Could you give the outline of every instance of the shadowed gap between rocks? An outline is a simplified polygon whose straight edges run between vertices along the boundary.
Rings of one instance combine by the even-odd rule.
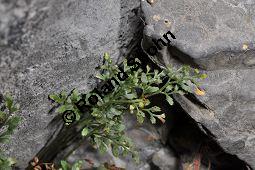
[[[152,104],[161,107],[162,112],[166,114],[166,122],[163,126],[164,131],[161,137],[164,144],[174,151],[176,155],[180,161],[179,165],[186,162],[192,162],[194,158],[197,154],[201,154],[201,163],[206,167],[210,166],[212,170],[224,169],[225,170],[231,170],[252,169],[246,162],[240,159],[235,155],[230,154],[225,151],[218,143],[216,138],[210,130],[206,128],[202,123],[197,122],[186,112],[176,100],[175,101],[173,106],[170,106],[165,99],[164,95],[158,95],[160,96],[155,96],[150,99]],[[160,67],[153,62],[143,51],[139,46],[134,51],[134,56],[138,56],[138,57],[142,62],[151,66],[152,68],[160,70]],[[189,94],[184,96],[194,104],[205,109],[211,110],[208,106],[199,100],[194,94]],[[191,64],[191,66],[195,66],[189,61],[185,64]],[[173,52],[176,56],[179,53]],[[179,51],[181,55],[184,53]],[[161,125],[156,125],[159,127]],[[181,167],[178,168],[182,169]]]
[[[182,107],[176,100],[174,105],[170,106],[165,99],[165,95],[159,95],[151,98],[150,100],[152,104],[161,107],[162,111],[166,114],[166,121],[163,127],[167,131],[163,137],[165,144],[176,153],[182,163],[190,162],[192,163],[194,158],[198,155],[200,155],[201,161],[202,164],[207,167],[209,166],[211,170],[222,170],[220,169],[229,170],[245,170],[252,169],[246,162],[240,159],[235,155],[230,154],[225,151],[218,143],[215,136],[203,125],[195,121]]]
[[[240,159],[235,155],[230,154],[225,151],[219,144],[215,136],[205,126],[200,123],[195,121],[181,106],[176,99],[174,106],[171,106],[166,102],[165,97],[162,95],[151,98],[151,102],[156,105],[162,108],[162,112],[166,113],[166,122],[164,126],[167,132],[164,132],[164,136],[162,136],[164,142],[170,149],[174,151],[179,158],[181,162],[191,162],[197,154],[201,154],[201,163],[206,166],[210,166],[212,170],[223,169],[230,170],[248,169],[248,168],[252,169],[247,163]],[[197,67],[197,65],[190,57],[179,50],[173,46],[169,46],[168,49],[169,54],[177,60],[179,60],[181,63],[190,65],[193,67]],[[210,110],[210,108],[204,103],[199,100],[194,94],[189,94],[184,96],[194,104],[205,109]],[[142,52],[138,53],[141,60],[150,64],[153,68],[160,69],[160,67],[150,60],[148,55]],[[143,51],[141,49],[137,51]],[[188,58],[188,60],[184,59]]]
[[[152,61],[157,60],[157,63],[159,63],[161,67],[161,68],[165,66],[166,65],[162,63],[168,63],[168,56],[172,56],[170,57],[183,64],[186,64],[196,68],[204,69],[206,68],[201,68],[194,60],[194,59],[177,48],[168,43],[167,46],[160,46],[164,49],[161,49],[161,51],[157,51],[155,55],[156,56],[151,56],[149,53],[151,47],[154,46],[156,47],[153,41],[151,40],[157,41],[157,39],[154,39],[150,37],[144,36],[141,42],[141,48]],[[160,37],[161,39],[163,38],[161,37]],[[163,41],[165,41],[164,39]]]

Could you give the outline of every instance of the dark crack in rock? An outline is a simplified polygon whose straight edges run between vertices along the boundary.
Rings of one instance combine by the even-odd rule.
[[[109,0],[111,1],[79,0],[68,0],[64,1],[60,0],[26,0],[12,1],[0,0],[0,92],[10,91],[16,97],[17,101],[21,106],[21,112],[22,122],[13,136],[10,144],[4,146],[6,154],[15,157],[18,161],[18,166],[23,169],[33,157],[55,137],[54,131],[62,127],[60,125],[52,127],[49,124],[55,115],[48,115],[51,106],[47,96],[52,93],[63,91],[70,91],[74,88],[86,92],[95,87],[96,83],[92,77],[96,74],[95,68],[102,63],[102,55],[106,52],[110,53],[115,62],[119,61],[126,55],[139,39],[139,32],[142,28],[142,22],[138,16],[140,3],[138,0],[127,1]]]

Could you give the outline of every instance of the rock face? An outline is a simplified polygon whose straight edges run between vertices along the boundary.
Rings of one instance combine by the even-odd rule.
[[[216,135],[220,143],[226,151],[237,155],[242,159],[246,161],[254,168],[255,166],[255,102],[255,50],[255,46],[254,42],[255,36],[255,2],[244,0],[203,0],[199,1],[191,0],[162,0],[152,3],[142,0],[142,10],[146,25],[144,29],[144,35],[142,45],[147,54],[150,47],[156,45],[151,41],[161,38],[167,31],[171,31],[174,35],[176,39],[169,37],[172,46],[166,47],[160,44],[162,48],[154,55],[149,56],[161,66],[171,64],[175,66],[179,66],[183,64],[188,64],[199,68],[208,75],[208,78],[202,82],[202,87],[206,92],[206,96],[198,96],[199,100],[208,106],[208,109],[203,108],[184,97],[176,97],[186,111],[196,120],[202,123]]]
[[[102,63],[102,56],[103,52],[109,52],[115,62],[119,62],[123,56],[128,55],[131,49],[138,44],[139,38],[143,35],[142,46],[146,52],[154,44],[152,40],[161,38],[169,30],[174,34],[175,39],[170,38],[172,47],[164,47],[155,55],[150,57],[160,65],[172,64],[176,67],[186,63],[199,68],[208,74],[208,78],[202,82],[202,88],[206,90],[206,95],[198,97],[200,101],[206,104],[209,108],[202,108],[192,101],[184,97],[176,96],[175,98],[194,119],[202,123],[216,135],[221,145],[229,152],[237,155],[248,162],[255,168],[255,107],[255,66],[255,43],[255,3],[251,0],[182,0],[141,0],[141,9],[145,19],[139,19],[140,5],[140,0],[110,0],[106,1],[92,0],[21,0],[17,1],[0,0],[0,93],[10,91],[21,106],[20,116],[24,119],[12,138],[11,143],[2,147],[7,154],[16,158],[21,169],[27,166],[28,161],[40,151],[51,152],[46,149],[60,144],[54,138],[59,129],[58,124],[53,127],[49,125],[55,115],[49,115],[50,104],[47,98],[49,94],[63,90],[69,91],[75,88],[85,92],[93,88],[97,84],[93,77],[96,72],[95,68]],[[163,169],[175,166],[174,159],[157,140],[150,142],[155,134],[148,133],[148,127],[134,127],[134,120],[130,120],[131,125],[127,132],[130,137],[134,139],[141,153],[142,163],[139,167],[131,163],[130,159],[116,159],[109,153],[107,158],[98,156],[95,152],[86,148],[87,154],[97,161],[107,161],[128,169],[150,169],[153,165],[158,168]],[[69,159],[79,158],[84,152],[83,147]],[[64,139],[66,132],[64,128],[61,134],[58,139]],[[164,156],[173,162],[166,162]],[[143,24],[146,25],[142,33]]]
[[[28,161],[41,149],[50,138],[55,129],[48,128],[49,123],[55,115],[49,115],[48,112],[51,106],[47,98],[49,94],[63,90],[68,91],[77,88],[85,92],[93,88],[96,82],[93,78],[96,72],[95,68],[102,63],[102,56],[104,52],[109,52],[115,62],[126,55],[139,38],[137,35],[141,28],[141,22],[138,16],[140,2],[137,0],[127,1],[112,0],[108,1],[82,0],[30,0],[10,1],[0,0],[0,93],[9,91],[16,97],[17,101],[21,106],[21,111],[20,115],[23,119],[22,123],[12,138],[11,143],[5,146],[5,152],[9,155],[14,157],[19,161],[18,164],[22,169],[27,166]]]

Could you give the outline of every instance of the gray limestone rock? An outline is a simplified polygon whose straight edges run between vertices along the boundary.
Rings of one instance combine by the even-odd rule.
[[[156,2],[152,7],[147,1],[142,0],[142,8],[145,18],[146,26],[144,30],[144,39],[147,40],[153,38],[161,38],[162,35],[169,30],[175,35],[176,39],[173,39],[171,43],[176,49],[171,51],[171,55],[178,55],[180,59],[198,66],[207,70],[211,69],[234,68],[245,68],[254,66],[253,55],[254,57],[255,20],[255,3],[252,1],[239,1],[219,0],[211,1],[207,0],[197,1],[184,0],[178,1],[170,1],[164,0]],[[159,60],[165,63],[169,63],[169,59],[160,57]]]
[[[171,46],[168,47],[161,45],[162,49],[150,57],[161,66],[171,64],[177,67],[184,64],[189,64],[200,69],[208,75],[207,79],[203,81],[201,86],[206,92],[206,96],[197,96],[199,100],[206,104],[210,109],[203,108],[195,104],[191,101],[183,97],[175,97],[182,106],[194,119],[203,123],[217,136],[218,140],[225,150],[240,157],[255,167],[255,110],[255,69],[254,65],[255,57],[255,46],[254,42],[255,36],[255,2],[247,0],[203,0],[199,1],[193,0],[163,0],[157,1],[152,5],[146,1],[142,0],[142,10],[146,24],[144,31],[142,46],[147,53],[149,48],[156,45],[151,41],[161,38],[167,31],[171,31],[174,35],[176,39],[169,37]]]
[[[21,111],[19,114],[22,118],[22,122],[13,136],[12,135],[11,143],[4,147],[7,154],[14,157],[18,160],[18,166],[22,168],[26,167],[29,160],[33,158],[52,136],[55,130],[48,126],[55,115],[49,115],[48,112],[51,107],[48,99],[48,95],[55,92],[66,91],[71,91],[74,87],[84,92],[93,88],[96,83],[93,77],[96,73],[95,68],[102,63],[102,56],[104,52],[109,52],[116,63],[124,56],[127,55],[129,51],[139,38],[138,33],[141,29],[141,22],[138,16],[140,1],[134,0],[128,2],[116,0],[103,1],[97,0],[68,0],[64,1],[60,0],[28,0],[12,1],[0,0],[0,93],[10,91],[15,97],[17,101],[21,106]]]

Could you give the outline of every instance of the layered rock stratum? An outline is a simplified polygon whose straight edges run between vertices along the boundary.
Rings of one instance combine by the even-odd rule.
[[[17,166],[23,169],[27,166],[29,161],[38,153],[45,157],[49,153],[61,151],[61,147],[68,148],[70,142],[74,142],[79,139],[75,134],[74,129],[62,128],[61,124],[50,125],[56,115],[48,113],[51,108],[48,95],[55,92],[70,91],[74,88],[87,92],[95,87],[97,83],[93,77],[96,73],[95,68],[102,63],[102,54],[108,51],[117,64],[132,51],[133,47],[139,46],[142,37],[141,45],[145,52],[153,44],[152,40],[161,38],[167,31],[171,31],[177,39],[171,39],[171,47],[163,47],[155,56],[148,56],[156,63],[162,67],[170,63],[176,67],[186,64],[193,66],[208,74],[208,78],[201,82],[202,88],[206,91],[206,96],[198,96],[198,99],[209,107],[203,108],[192,101],[182,96],[174,97],[190,115],[193,119],[202,123],[214,134],[221,145],[227,152],[238,155],[242,159],[246,161],[254,168],[255,164],[255,47],[255,2],[251,0],[132,0],[110,0],[106,1],[96,0],[24,0],[14,1],[0,0],[0,92],[10,91],[21,106],[22,123],[15,132],[9,144],[3,146],[6,153],[18,160]],[[140,127],[135,126],[135,120],[129,118],[127,134],[134,138],[137,145],[141,152],[142,163],[139,167],[131,163],[129,159],[115,159],[110,153],[105,157],[99,155],[90,149],[79,148],[77,153],[71,156],[70,161],[80,158],[85,152],[98,164],[103,161],[110,161],[127,169],[176,168],[174,156],[166,150],[158,140],[148,141],[148,136],[158,139],[154,128],[150,126]],[[62,146],[60,140],[65,139],[65,135],[72,135],[67,139],[68,143]],[[56,153],[51,159],[62,157]],[[168,163],[161,163],[168,159]]]

